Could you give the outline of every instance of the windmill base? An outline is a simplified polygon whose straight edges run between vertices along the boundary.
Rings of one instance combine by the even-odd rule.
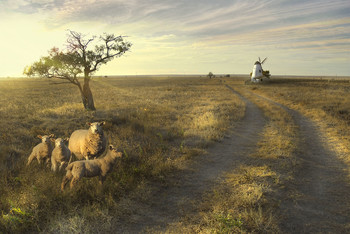
[[[245,81],[245,84],[254,84],[263,83],[267,83],[271,80],[270,79],[269,77],[261,77],[259,78],[252,78],[248,80]]]

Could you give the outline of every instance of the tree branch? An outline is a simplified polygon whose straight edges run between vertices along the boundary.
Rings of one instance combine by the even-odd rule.
[[[97,60],[93,66],[93,69],[90,70],[90,72],[93,72],[97,70],[98,65],[104,62],[104,61],[108,61],[111,58],[121,55],[121,54],[126,52],[123,51],[121,51],[115,54],[109,55],[105,55],[107,56],[100,58],[102,59]]]

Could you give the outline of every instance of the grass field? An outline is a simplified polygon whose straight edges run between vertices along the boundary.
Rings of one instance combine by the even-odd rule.
[[[110,220],[125,208],[119,206],[118,201],[123,197],[133,197],[148,192],[144,185],[151,180],[165,181],[168,174],[181,169],[186,162],[205,151],[206,147],[222,138],[226,130],[232,127],[237,119],[244,117],[244,104],[227,90],[223,90],[219,82],[198,78],[187,79],[182,77],[171,79],[164,77],[148,78],[143,79],[137,78],[113,78],[107,79],[101,78],[93,80],[92,85],[97,111],[89,112],[84,110],[76,87],[66,84],[56,85],[46,79],[5,79],[0,81],[0,91],[1,101],[0,170],[1,175],[0,186],[1,201],[0,209],[2,213],[0,229],[8,231],[27,231],[94,232],[94,224],[103,224],[98,231],[109,230]],[[36,135],[53,133],[58,137],[68,137],[75,129],[87,128],[86,122],[99,121],[104,119],[107,123],[104,128],[110,142],[124,152],[125,158],[121,161],[102,187],[95,186],[97,179],[81,181],[75,191],[63,193],[59,191],[62,174],[54,174],[47,169],[34,163],[29,167],[24,166],[33,146],[40,142]]]
[[[244,81],[238,77],[209,79],[204,77],[174,77],[127,77],[93,78],[91,85],[97,111],[84,111],[77,88],[69,84],[57,84],[47,79],[0,79],[0,216],[0,230],[4,232],[87,233],[104,233],[119,230],[114,225],[115,220],[122,221],[133,216],[133,212],[138,209],[134,202],[153,198],[150,183],[167,184],[171,187],[170,178],[205,155],[207,149],[219,142],[236,127],[245,115],[246,106],[242,99],[225,86],[228,85],[255,104],[264,114],[264,125],[253,153],[234,170],[228,173],[223,181],[205,195],[197,208],[197,214],[184,217],[181,222],[172,224],[166,232],[196,232],[209,233],[252,232],[280,232],[280,220],[276,213],[282,196],[281,190],[295,179],[294,172],[300,163],[295,153],[300,140],[298,127],[289,112],[284,108],[258,96],[267,97],[290,108],[297,110],[317,123],[327,137],[331,146],[338,154],[340,159],[350,167],[350,93],[350,82],[334,80],[276,79],[265,85],[243,85]],[[33,147],[40,142],[36,135],[53,133],[58,137],[69,137],[74,130],[87,127],[86,122],[106,121],[104,129],[109,141],[124,153],[124,157],[116,166],[103,185],[97,185],[97,178],[81,180],[74,190],[59,191],[63,173],[54,174],[49,169],[34,162],[28,168],[24,165]]]

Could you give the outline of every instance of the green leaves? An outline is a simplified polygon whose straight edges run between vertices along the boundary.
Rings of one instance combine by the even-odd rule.
[[[28,76],[39,76],[49,78],[56,78],[67,79],[76,77],[80,73],[82,73],[81,59],[76,52],[69,52],[65,53],[54,47],[49,52],[49,56],[42,57],[39,61],[35,62],[30,66],[27,66],[24,71],[24,74]]]

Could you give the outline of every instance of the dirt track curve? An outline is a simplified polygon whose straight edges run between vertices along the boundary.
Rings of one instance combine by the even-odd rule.
[[[208,191],[221,179],[225,172],[232,170],[236,165],[240,165],[242,161],[246,160],[248,155],[254,151],[256,144],[259,139],[259,134],[263,129],[265,120],[262,111],[254,104],[234,91],[232,88],[228,87],[242,99],[246,105],[246,113],[244,117],[234,130],[229,137],[225,137],[222,142],[216,144],[208,149],[208,154],[202,157],[193,164],[190,169],[183,171],[179,175],[175,176],[177,186],[167,187],[160,187],[160,185],[154,186],[152,198],[139,205],[138,213],[133,215],[127,225],[125,222],[121,223],[119,231],[133,233],[141,232],[147,228],[156,228],[165,229],[167,225],[178,221],[185,214],[189,214],[194,211],[193,204],[200,200],[204,192]]]
[[[265,99],[287,110],[292,116],[300,130],[301,143],[298,147],[297,157],[300,163],[294,176],[295,180],[282,191],[281,202],[279,210],[280,228],[283,233],[350,233],[350,206],[348,197],[350,193],[350,186],[346,180],[345,165],[337,159],[335,152],[328,148],[326,139],[315,124],[311,120],[299,113],[269,99]],[[139,208],[137,213],[125,220],[119,220],[118,231],[125,233],[137,233],[150,228],[156,228],[163,231],[169,224],[177,222],[185,215],[195,212],[193,204],[200,201],[202,195],[222,179],[225,173],[248,160],[248,155],[254,151],[257,143],[266,121],[262,111],[254,104],[246,98],[242,96],[229,86],[226,86],[246,103],[246,111],[245,116],[230,135],[224,138],[222,142],[216,144],[208,149],[208,154],[199,159],[188,169],[174,176],[175,186],[164,187],[158,184],[153,186],[151,198],[137,204]]]
[[[282,200],[280,210],[281,216],[281,220],[280,228],[283,233],[350,233],[350,204],[349,199],[350,189],[348,176],[346,173],[347,166],[338,159],[336,153],[329,147],[327,138],[321,132],[314,122],[297,111],[290,109],[265,97],[259,96],[288,111],[291,115],[299,128],[299,132],[301,140],[298,147],[297,156],[299,163],[298,169],[294,176],[294,183],[288,184],[284,192],[286,197]],[[293,194],[292,199],[287,197]]]

